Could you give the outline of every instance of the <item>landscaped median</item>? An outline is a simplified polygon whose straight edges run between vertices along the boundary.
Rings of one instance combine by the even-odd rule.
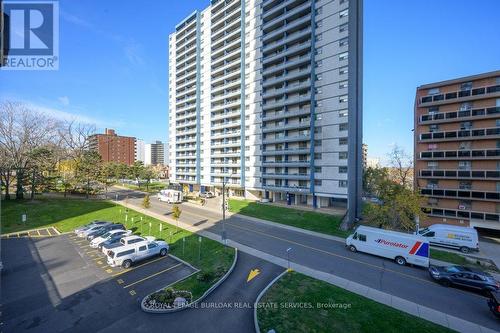
[[[327,214],[284,207],[274,206],[270,204],[261,203],[249,200],[229,199],[229,209],[231,212],[266,220],[282,224],[304,229],[325,234],[343,237],[347,237],[351,233],[340,229],[341,221],[341,216]]]
[[[322,281],[311,278],[295,272],[290,272],[285,274],[271,286],[256,305],[257,319],[256,332],[267,332],[272,329],[278,332],[380,332],[388,333],[411,332],[431,332],[435,333],[454,332],[448,329],[371,300]]]
[[[225,246],[218,242],[198,235],[109,201],[62,199],[41,199],[33,201],[8,201],[2,202],[1,220],[2,224],[2,233],[27,230],[36,228],[53,226],[62,232],[68,232],[73,230],[77,227],[88,223],[96,219],[122,223],[136,234],[153,236],[166,241],[170,247],[169,253],[197,269],[194,274],[168,287],[174,290],[163,295],[165,300],[169,300],[172,296],[185,298],[188,303],[191,294],[191,300],[197,300],[216,284],[223,279],[234,265],[236,258],[235,249]],[[28,216],[26,223],[22,222],[21,217],[22,213]]]

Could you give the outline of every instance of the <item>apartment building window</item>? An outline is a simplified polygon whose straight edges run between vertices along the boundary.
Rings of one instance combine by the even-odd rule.
[[[344,38],[340,40],[339,43],[339,47],[343,47],[348,45],[348,38]]]
[[[428,95],[435,95],[440,93],[440,89],[438,88],[433,88],[428,90]]]
[[[470,130],[472,127],[472,122],[468,121],[466,122],[461,122],[460,125],[460,129],[463,130]]]
[[[341,123],[343,124],[339,124],[339,131],[346,131],[348,128],[348,123]]]
[[[429,124],[429,132],[434,132],[439,131],[439,125],[435,124],[431,124],[430,126]]]
[[[322,154],[320,153],[315,153],[314,155],[314,159],[317,160],[321,160],[322,158]]]
[[[317,68],[322,67],[322,61],[320,60],[318,61],[316,61],[316,66]]]
[[[339,32],[344,32],[348,30],[348,24],[344,24],[339,27]]]
[[[438,169],[439,165],[437,161],[429,161],[427,164],[427,168],[433,170],[434,170]]]
[[[472,185],[470,181],[463,181],[459,182],[459,189],[464,190],[470,190],[472,189]]]
[[[347,74],[348,72],[348,67],[341,67],[343,68],[339,68],[339,75]]]
[[[339,54],[339,61],[342,61],[347,60],[348,56],[348,52],[344,52],[344,53]]]
[[[318,147],[322,146],[322,141],[320,140],[315,140],[314,143],[315,146]]]
[[[315,173],[321,173],[322,172],[322,168],[320,167],[315,167],[314,170]]]
[[[342,166],[340,167],[339,168],[339,174],[346,174],[348,172],[348,168],[346,166]]]
[[[322,80],[322,75],[321,74],[317,74],[316,77],[316,81],[318,81]]]
[[[344,89],[348,87],[348,81],[343,81],[339,83],[339,89]]]
[[[347,117],[348,115],[348,111],[346,110],[340,110],[339,113],[339,117]]]
[[[314,133],[317,134],[321,134],[322,132],[322,128],[321,127],[317,127],[314,129]]]
[[[348,141],[348,138],[346,137],[342,138],[339,138],[339,145],[347,145]]]
[[[339,158],[340,160],[344,160],[348,158],[348,153],[346,152],[339,152]]]
[[[322,185],[322,181],[317,179],[314,180],[314,185],[317,186],[321,186]]]
[[[316,41],[321,41],[322,39],[322,34],[317,34],[316,37]]]
[[[460,170],[470,170],[471,168],[471,161],[459,161],[458,168]]]
[[[471,110],[472,108],[472,103],[468,102],[464,103],[462,103],[460,107],[460,111],[464,111]]]
[[[426,187],[430,189],[437,189],[439,186],[439,181],[434,179],[430,179],[432,180],[428,180],[427,183]]]
[[[342,95],[344,96],[340,96],[339,99],[339,103],[347,103],[348,101],[348,96],[346,95]]]
[[[339,13],[339,18],[344,18],[348,16],[348,9],[344,10],[340,12]]]
[[[460,87],[461,92],[462,91],[467,90],[471,90],[472,88],[472,82],[465,82],[467,83],[462,83]]]
[[[471,142],[469,141],[465,141],[467,142],[460,142],[459,145],[459,150],[470,150],[471,148]]]
[[[339,187],[342,188],[347,188],[347,181],[345,180],[339,180],[338,183]]]

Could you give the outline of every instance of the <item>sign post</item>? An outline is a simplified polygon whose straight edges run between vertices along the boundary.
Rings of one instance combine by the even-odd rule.
[[[200,235],[198,238],[199,247],[198,260],[199,262],[201,258],[201,248],[202,238]]]
[[[185,237],[183,237],[183,250],[182,251],[184,257],[185,247]]]

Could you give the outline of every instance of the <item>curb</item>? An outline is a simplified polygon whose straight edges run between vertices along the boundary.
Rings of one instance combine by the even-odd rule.
[[[258,317],[257,312],[258,308],[257,304],[259,303],[261,299],[270,287],[275,283],[283,276],[287,273],[288,273],[288,270],[285,270],[271,281],[259,294],[254,304],[254,308],[253,315],[255,331],[257,333],[261,333],[260,327],[258,321]]]
[[[223,277],[222,277],[204,293],[204,294],[194,301],[184,306],[179,308],[165,309],[149,309],[145,308],[144,304],[145,300],[150,294],[144,297],[141,302],[141,307],[142,311],[149,313],[172,313],[184,310],[193,307],[208,296],[211,293],[220,285],[227,279],[234,269],[237,262],[238,256],[238,249],[234,248],[235,252],[235,256],[232,265]],[[182,279],[183,280],[200,271],[199,270],[196,272],[194,272],[187,277]],[[156,290],[159,291],[167,287]]]

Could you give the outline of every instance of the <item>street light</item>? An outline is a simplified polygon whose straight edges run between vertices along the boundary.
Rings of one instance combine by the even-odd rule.
[[[222,179],[222,215],[223,213],[222,222],[222,241],[224,245],[227,245],[227,238],[225,226],[225,215],[226,207],[225,196],[225,192],[226,176],[223,176]],[[235,174],[233,173],[226,177],[229,178],[233,176]]]

